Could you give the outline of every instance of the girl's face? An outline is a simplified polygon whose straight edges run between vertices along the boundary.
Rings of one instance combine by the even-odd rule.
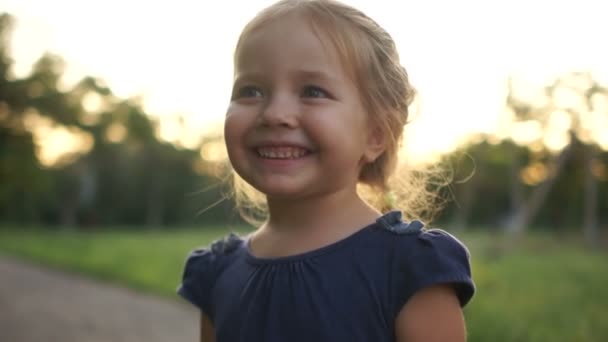
[[[357,88],[341,64],[338,57],[328,41],[321,41],[310,24],[302,16],[290,15],[271,22],[251,33],[241,45],[236,58],[235,77],[231,101],[225,121],[225,137],[229,157],[236,172],[246,181],[271,199],[294,199],[325,195],[341,191],[355,191],[361,167],[366,163],[374,160],[383,150],[382,139],[376,135],[372,135],[365,109],[361,102]]]

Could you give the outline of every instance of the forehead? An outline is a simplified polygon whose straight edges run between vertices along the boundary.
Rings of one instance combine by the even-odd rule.
[[[344,69],[334,44],[316,29],[312,23],[304,15],[290,14],[266,22],[244,35],[237,49],[235,57],[235,73],[242,71],[253,71],[267,67],[282,68],[298,68],[311,71],[334,73],[344,73]]]

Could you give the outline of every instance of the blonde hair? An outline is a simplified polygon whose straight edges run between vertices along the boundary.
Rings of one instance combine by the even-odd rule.
[[[391,36],[373,20],[357,9],[333,0],[282,0],[268,7],[262,11],[245,26],[239,38],[235,51],[235,65],[243,43],[255,31],[270,22],[289,14],[299,14],[309,20],[313,29],[321,37],[327,37],[358,88],[363,103],[369,115],[370,123],[384,136],[386,149],[375,161],[364,166],[359,176],[360,185],[359,190],[364,199],[382,212],[400,207],[407,218],[429,218],[436,198],[433,184],[429,189],[429,175],[434,172],[408,170],[395,175],[404,127],[408,122],[409,107],[415,97],[415,90],[411,85],[405,68],[401,65],[397,49]],[[241,215],[244,219],[254,224],[264,220],[267,208],[264,195],[248,184],[233,171],[233,182],[234,196]]]

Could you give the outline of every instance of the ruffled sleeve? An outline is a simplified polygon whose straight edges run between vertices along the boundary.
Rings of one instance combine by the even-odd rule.
[[[229,256],[238,246],[242,242],[241,238],[234,234],[231,234],[223,239],[213,242],[209,248],[198,249],[194,251],[188,256],[183,273],[182,282],[177,291],[179,295],[203,311],[209,317],[213,320],[213,300],[212,296],[214,287],[218,277],[229,261]]]
[[[452,284],[461,306],[465,306],[472,297],[475,291],[475,287],[471,276],[470,257],[468,250],[458,239],[443,230],[435,229],[427,230],[422,228],[418,233],[403,235],[397,240],[395,254],[395,264],[393,290],[396,305],[394,313],[395,317],[401,309],[416,292],[427,287],[440,284]]]
[[[211,296],[212,290],[215,280],[215,271],[216,255],[209,249],[200,249],[192,252],[187,259],[184,270],[181,284],[178,289],[178,294],[210,316],[212,312],[211,307]]]

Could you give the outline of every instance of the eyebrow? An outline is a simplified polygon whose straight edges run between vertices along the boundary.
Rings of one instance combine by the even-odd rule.
[[[337,77],[332,74],[334,73],[329,73],[317,70],[296,70],[291,72],[290,73],[290,78],[300,80],[318,80],[326,82],[338,82],[342,81]],[[243,79],[256,79],[263,78],[265,73],[256,71],[252,71],[250,72],[246,72],[235,74],[234,82],[236,83]]]
[[[326,81],[331,81],[336,82],[340,80],[337,77],[330,73],[320,71],[312,70],[301,70],[294,73],[298,75],[296,77],[303,79],[318,79]]]

